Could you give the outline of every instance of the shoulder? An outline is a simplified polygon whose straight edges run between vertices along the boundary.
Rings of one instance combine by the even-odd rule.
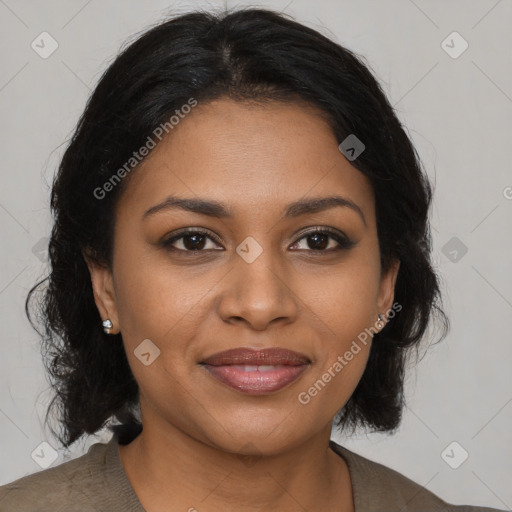
[[[99,510],[95,505],[95,498],[105,485],[104,480],[98,477],[102,473],[97,470],[105,463],[107,449],[112,444],[96,443],[91,446],[86,454],[51,468],[28,475],[0,487],[0,511],[5,512],[33,512],[45,510],[73,512],[77,511],[86,512]]]
[[[432,512],[436,511],[451,512],[499,512],[498,509],[484,507],[450,504],[420,485],[396,471],[379,463],[370,460],[331,441],[330,446],[334,451],[344,458],[348,466],[352,481],[356,512],[382,512],[390,510],[400,510],[404,512]]]

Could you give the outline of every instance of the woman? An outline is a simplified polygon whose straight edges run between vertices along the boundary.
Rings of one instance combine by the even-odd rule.
[[[248,9],[217,15],[195,12],[166,21],[141,36],[116,59],[97,85],[61,163],[51,196],[55,221],[49,248],[51,268],[44,304],[46,361],[57,394],[54,404],[62,414],[62,432],[56,433],[65,447],[107,425],[115,432],[110,443],[95,443],[84,456],[0,487],[1,511],[81,510],[138,511],[269,511],[335,510],[340,512],[482,510],[490,508],[452,506],[399,473],[360,456],[330,440],[333,419],[341,430],[363,426],[375,431],[393,431],[399,424],[403,405],[403,376],[407,354],[419,344],[434,313],[446,330],[437,277],[430,264],[431,243],[428,216],[432,191],[413,147],[374,77],[355,55],[312,30],[270,10]]]

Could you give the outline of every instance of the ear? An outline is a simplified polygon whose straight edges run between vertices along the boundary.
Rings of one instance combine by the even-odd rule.
[[[101,265],[94,261],[85,250],[83,256],[90,272],[93,291],[95,302],[102,320],[110,319],[113,325],[110,334],[118,334],[120,330],[117,309],[117,305],[112,273],[110,269],[106,266]]]
[[[394,259],[387,272],[382,275],[379,292],[377,300],[377,314],[381,314],[383,317],[384,325],[386,321],[388,311],[392,308],[395,290],[395,285],[400,265],[400,260]]]

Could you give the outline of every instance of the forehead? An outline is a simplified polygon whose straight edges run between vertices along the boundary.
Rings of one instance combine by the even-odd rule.
[[[200,103],[176,125],[134,172],[119,205],[140,211],[152,206],[170,194],[188,197],[207,197],[229,205],[233,211],[244,210],[252,215],[260,208],[281,210],[282,205],[304,198],[340,194],[359,204],[369,218],[373,217],[373,193],[369,180],[344,157],[338,148],[338,142],[329,125],[314,107],[299,103],[268,102],[264,104],[236,102],[228,99],[220,99],[204,104]]]

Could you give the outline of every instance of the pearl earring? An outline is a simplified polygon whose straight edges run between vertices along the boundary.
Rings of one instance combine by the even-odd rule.
[[[378,316],[377,323],[379,328],[382,328],[382,320],[383,318],[381,314],[378,314]]]
[[[110,330],[112,329],[113,325],[110,319],[107,319],[102,323],[104,331],[106,334],[110,334]]]

